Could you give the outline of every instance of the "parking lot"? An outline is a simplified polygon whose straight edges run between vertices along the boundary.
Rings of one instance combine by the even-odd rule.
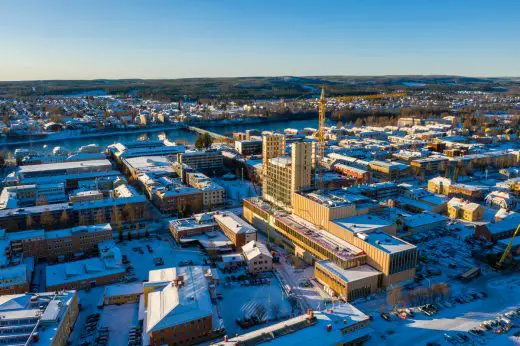
[[[127,268],[127,275],[126,282],[133,282],[148,280],[148,272],[151,270],[178,266],[184,264],[183,262],[188,262],[194,265],[199,265],[204,264],[205,256],[197,247],[182,248],[177,245],[169,233],[163,233],[163,234],[151,236],[150,238],[140,239],[118,243],[118,245],[126,259],[124,264]]]
[[[294,311],[293,306],[289,301],[278,280],[272,273],[266,273],[253,279],[247,277],[242,280],[231,280],[226,278],[232,276],[236,278],[241,277],[242,273],[237,272],[229,275],[223,274],[221,278],[221,283],[218,288],[219,297],[218,302],[218,312],[224,323],[226,330],[226,334],[231,335],[240,334],[263,327],[289,317]],[[229,310],[229,306],[235,307]]]
[[[422,303],[405,307],[398,307],[394,310],[389,305],[386,295],[376,296],[353,303],[363,311],[371,315],[373,319],[372,323],[376,332],[368,343],[370,345],[401,345],[405,344],[416,345],[451,345],[455,344],[468,345],[510,345],[520,340],[514,334],[519,334],[520,316],[517,311],[520,306],[516,298],[520,291],[520,274],[516,273],[512,277],[498,273],[494,273],[479,278],[466,285],[455,280],[450,286],[450,290],[444,298],[440,296],[435,299],[427,299]],[[402,296],[406,295],[409,291],[403,289]]]

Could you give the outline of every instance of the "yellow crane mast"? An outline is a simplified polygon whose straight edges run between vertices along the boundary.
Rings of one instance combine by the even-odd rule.
[[[321,166],[324,160],[325,144],[325,129],[326,107],[326,103],[324,87],[322,87],[321,98],[320,96],[319,105],[318,142],[318,153],[317,157],[316,168],[318,171],[318,190],[324,190],[323,175],[323,169]]]
[[[500,259],[497,263],[497,267],[501,268],[503,264],[506,259],[509,255],[513,245],[513,242],[520,230],[520,225],[518,225],[513,235]]]

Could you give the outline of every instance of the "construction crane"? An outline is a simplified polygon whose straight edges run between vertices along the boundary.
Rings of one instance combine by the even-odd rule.
[[[322,89],[321,96],[319,100],[318,137],[318,153],[317,157],[316,168],[318,171],[318,188],[321,192],[324,188],[323,177],[323,168],[319,165],[322,165],[324,160],[325,144],[325,129],[326,107],[326,103],[324,87]]]
[[[513,245],[514,240],[517,234],[519,233],[520,229],[520,223],[513,234],[513,235],[500,259],[497,263],[496,265],[499,269],[500,268],[502,267],[504,262],[509,255]]]

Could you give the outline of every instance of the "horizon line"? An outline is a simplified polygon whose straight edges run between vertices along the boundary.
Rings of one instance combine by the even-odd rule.
[[[350,74],[346,75],[338,74],[329,74],[325,75],[266,75],[234,76],[193,77],[186,77],[146,78],[139,77],[109,78],[76,79],[30,79],[8,80],[4,80],[0,79],[0,83],[33,82],[71,81],[85,81],[89,82],[96,81],[127,81],[138,80],[149,81],[158,80],[209,79],[218,79],[263,78],[285,78],[289,77],[304,78],[348,77],[357,78],[392,77],[447,77],[470,78],[488,78],[493,79],[508,78],[513,79],[520,78],[520,76],[494,75],[468,75],[446,74],[388,74],[360,75]]]

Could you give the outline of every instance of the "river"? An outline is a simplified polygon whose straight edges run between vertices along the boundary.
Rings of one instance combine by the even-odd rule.
[[[0,145],[4,149],[12,151],[18,148],[31,148],[45,151],[49,151],[56,146],[62,146],[72,150],[77,150],[79,147],[93,143],[97,144],[103,148],[113,143],[122,142],[134,141],[144,137],[153,140],[166,137],[170,141],[174,142],[178,141],[190,143],[194,143],[196,137],[196,133],[181,129],[159,130],[155,129],[150,131],[146,130],[112,133],[102,136],[95,137],[73,138],[68,138],[46,142],[39,140],[35,140],[26,144],[8,144]],[[286,128],[302,129],[306,127],[318,128],[318,119],[295,119],[297,120],[277,121],[267,121],[259,123],[249,123],[220,126],[215,126],[203,127],[208,130],[217,133],[230,136],[232,132],[242,132],[248,129],[256,129],[262,131],[268,130],[277,131],[282,131]]]

